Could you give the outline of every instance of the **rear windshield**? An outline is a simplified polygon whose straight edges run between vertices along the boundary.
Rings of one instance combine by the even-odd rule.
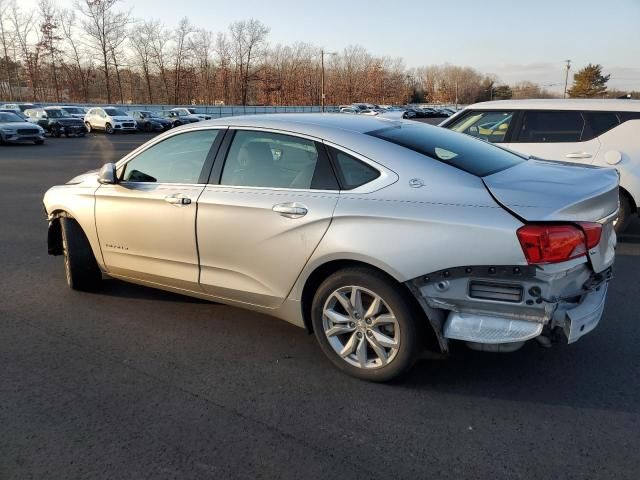
[[[406,122],[399,125],[368,132],[369,135],[382,139],[420,153],[431,158],[453,166],[477,176],[482,177],[504,170],[525,161],[525,158],[510,152],[484,141],[450,131],[444,128],[429,126],[415,122]]]

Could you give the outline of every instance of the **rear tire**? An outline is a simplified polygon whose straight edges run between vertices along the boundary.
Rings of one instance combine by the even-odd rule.
[[[102,279],[102,275],[94,256],[88,240],[79,224],[72,218],[63,217],[60,219],[61,225],[62,239],[65,273],[68,286],[74,290],[87,291],[92,291],[97,289],[100,285]]]
[[[415,362],[421,347],[420,318],[400,286],[379,271],[364,267],[342,269],[328,277],[318,288],[314,296],[311,312],[314,333],[324,353],[338,369],[355,377],[369,381],[382,382],[391,380],[406,372]]]
[[[632,215],[632,211],[631,202],[627,195],[623,192],[620,192],[619,197],[619,206],[618,217],[615,222],[614,227],[617,234],[623,233],[629,225]]]

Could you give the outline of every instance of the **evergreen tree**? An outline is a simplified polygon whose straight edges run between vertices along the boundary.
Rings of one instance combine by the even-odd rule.
[[[611,75],[602,75],[602,66],[598,64],[597,65],[589,64],[574,75],[574,81],[573,85],[567,92],[571,98],[584,98],[601,97],[606,93],[607,89],[606,85]]]

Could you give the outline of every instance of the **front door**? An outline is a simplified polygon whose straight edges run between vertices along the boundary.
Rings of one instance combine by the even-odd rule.
[[[176,134],[152,145],[128,161],[120,175],[121,181],[114,185],[103,185],[96,191],[96,226],[105,265],[109,273],[132,278],[190,290],[198,290],[198,260],[195,229],[197,200],[204,188],[203,172],[208,172],[220,130],[207,129]]]
[[[233,137],[220,177],[219,184],[208,185],[199,200],[197,227],[201,267],[200,283],[204,291],[217,297],[271,308],[279,306],[287,296],[301,271],[329,227],[339,194],[337,182],[323,145],[302,137],[262,131],[238,130]]]

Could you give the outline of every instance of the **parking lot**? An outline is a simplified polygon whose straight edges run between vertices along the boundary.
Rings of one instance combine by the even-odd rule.
[[[605,314],[598,328],[575,344],[545,349],[532,342],[513,354],[488,354],[456,347],[448,360],[422,360],[403,380],[384,385],[362,382],[339,373],[323,356],[314,338],[295,326],[261,315],[109,279],[100,293],[78,293],[66,287],[61,257],[47,256],[42,194],[48,187],[117,159],[152,136],[144,134],[118,135],[91,134],[84,138],[48,138],[45,146],[23,145],[0,147],[0,203],[4,211],[0,237],[0,479],[55,478],[161,479],[166,478],[495,478],[568,478],[637,479],[640,466],[640,329],[637,304],[640,264],[640,220],[621,238]]]

